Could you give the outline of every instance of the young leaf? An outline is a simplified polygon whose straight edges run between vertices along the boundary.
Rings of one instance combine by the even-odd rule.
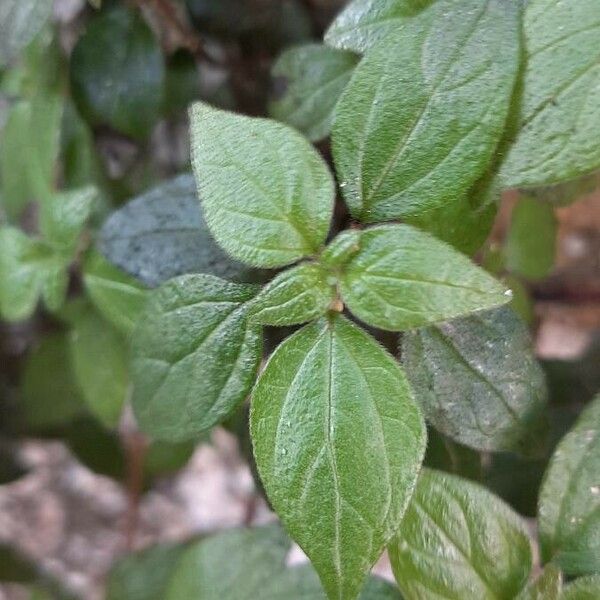
[[[518,133],[503,164],[500,176],[504,187],[531,187],[561,182],[587,173],[600,167],[600,147],[597,142],[600,135],[600,106],[598,90],[600,83],[600,48],[598,42],[600,31],[600,13],[597,0],[582,0],[566,3],[559,0],[530,0],[525,9],[524,26],[527,59],[520,108]]]
[[[484,488],[460,478],[440,472],[424,469],[421,473],[414,493],[397,536],[389,548],[390,558],[395,577],[403,594],[409,598],[454,598],[462,600],[495,600],[499,598],[514,598],[526,583],[531,567],[531,548],[524,522],[504,503]]]
[[[148,292],[138,282],[109,263],[99,254],[93,252],[84,263],[83,272],[83,278],[87,293],[95,307],[107,321],[117,328],[121,333],[127,336],[131,334],[138,319],[145,305]]]
[[[230,279],[246,279],[250,271],[243,265],[233,261],[217,246],[209,232],[200,210],[193,175],[182,175],[158,186],[129,202],[110,216],[101,229],[99,240],[99,250],[109,261],[150,287],[155,287],[176,276],[191,273],[206,273]]]
[[[137,138],[148,137],[162,107],[165,71],[163,55],[155,36],[140,16],[132,10],[120,7],[95,16],[90,20],[86,31],[79,40],[72,53],[70,74],[73,97],[82,115],[93,125],[109,125],[121,133]]]
[[[298,324],[316,319],[324,314],[335,299],[335,288],[328,279],[328,274],[321,266],[315,263],[305,263],[283,272],[270,282],[257,296],[253,302],[250,317],[252,321],[266,325],[286,326]]]
[[[557,224],[552,206],[541,202],[533,198],[523,197],[518,202],[513,209],[510,226],[506,240],[506,266],[512,272],[532,280],[541,279],[547,276],[554,265],[556,246]],[[536,235],[531,235],[534,230]]]
[[[357,317],[372,326],[387,330],[398,331],[453,318],[506,303],[511,297],[498,282],[449,246],[427,234],[407,225],[385,225],[364,230],[359,237],[360,250],[347,262],[340,277],[339,285],[343,301]]]
[[[503,132],[518,68],[520,3],[501,0],[439,0],[427,11],[387,37],[367,54],[360,64],[337,105],[332,137],[333,153],[344,197],[354,217],[365,222],[376,222],[401,218],[417,219],[465,194],[484,173]]]
[[[318,251],[328,232],[333,209],[334,191],[332,177],[325,162],[301,135],[289,127],[266,119],[252,118],[218,110],[197,102],[191,110],[192,161],[204,213],[209,229],[219,244],[235,258],[253,266],[264,267],[283,266]]]
[[[426,434],[422,419],[400,367],[372,338],[341,316],[334,316],[307,326],[286,340],[272,355],[253,392],[250,427],[257,465],[271,503],[291,534],[310,558],[329,597],[351,600],[357,597],[367,573],[397,529],[410,496],[423,457]]]
[[[129,391],[129,360],[128,349],[120,334],[89,307],[84,307],[74,319],[74,327],[71,333],[70,342],[71,359],[76,379],[91,413],[108,427],[115,427],[118,423]]]
[[[560,570],[553,565],[548,565],[537,579],[529,584],[517,597],[516,600],[560,600],[565,597],[561,594],[562,588],[562,576]]]
[[[417,15],[435,0],[353,0],[337,18],[332,23],[325,35],[325,43],[336,48],[363,52],[390,33],[401,29],[408,20]]]
[[[303,133],[313,142],[321,140],[330,134],[335,106],[342,92],[347,84],[358,61],[358,57],[352,53],[335,50],[319,44],[309,44],[301,46],[293,47],[285,51],[272,68],[272,75],[274,82],[274,97],[269,106],[269,116],[294,127]]]
[[[17,56],[20,51],[29,43],[40,30],[51,15],[53,4],[52,0],[2,0],[0,7],[0,66],[3,66]]]
[[[402,340],[402,359],[408,378],[428,420],[441,432],[464,445],[483,451],[515,451],[530,454],[540,450],[538,440],[540,426],[544,425],[544,412],[547,394],[543,372],[533,354],[531,341],[527,327],[510,308],[505,307],[406,333]]]
[[[600,396],[596,396],[595,400],[584,410],[573,429],[565,436],[556,449],[544,478],[539,500],[539,532],[543,558],[547,561],[553,560],[569,575],[592,574],[600,569]]]
[[[597,600],[600,595],[600,575],[578,578],[566,587],[560,600]]]
[[[257,292],[256,286],[230,283],[209,275],[188,275],[171,280],[150,295],[146,309],[139,321],[133,337],[133,407],[141,427],[155,437],[170,441],[180,441],[193,438],[225,418],[249,393],[261,358],[262,338],[260,327],[247,322],[249,302]]]

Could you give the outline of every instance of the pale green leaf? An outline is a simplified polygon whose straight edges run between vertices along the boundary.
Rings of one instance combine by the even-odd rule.
[[[99,254],[93,252],[85,262],[83,268],[83,278],[86,289],[91,301],[104,318],[125,335],[131,334],[145,305],[148,292],[137,281],[109,263]]]
[[[401,591],[409,598],[440,598],[456,600],[493,600],[514,598],[526,583],[531,567],[531,550],[525,524],[506,504],[482,487],[457,477],[437,471],[424,469],[421,473],[414,493],[397,536],[389,548],[393,571]]]
[[[592,574],[600,569],[600,395],[596,397],[580,416],[572,430],[562,439],[554,453],[544,478],[540,494],[538,524],[543,557],[546,561],[553,560],[569,575]]]
[[[251,414],[251,432],[258,469],[270,501],[290,533],[311,559],[329,598],[349,600],[357,598],[367,573],[397,529],[410,496],[423,457],[426,435],[423,421],[401,369],[395,360],[364,332],[340,316],[332,316],[305,327],[281,344],[271,357],[253,392]]]
[[[543,372],[535,358],[528,329],[511,308],[505,307],[405,333],[402,340],[402,360],[408,378],[428,420],[441,432],[464,445],[485,451],[517,451],[528,455],[540,450],[538,440],[540,427],[544,425],[544,410],[546,406],[546,387]]]
[[[318,44],[309,44],[291,48],[285,51],[273,66],[272,71],[274,90],[274,97],[269,105],[269,115],[300,130],[310,141],[319,141],[330,134],[335,106],[342,92],[347,84],[358,61],[358,57],[352,53],[337,50]]]
[[[281,326],[298,324],[318,318],[324,314],[335,299],[335,277],[332,283],[327,273],[321,266],[315,263],[305,263],[291,269],[286,270],[275,278],[260,292],[252,303],[250,319],[260,324]]]
[[[358,67],[337,106],[332,138],[334,159],[344,197],[354,217],[365,222],[376,222],[398,218],[420,220],[430,212],[460,199],[486,171],[504,129],[519,63],[519,3],[500,0],[439,0],[429,9],[386,38],[368,53]]]
[[[328,45],[338,48],[363,52],[391,32],[398,31],[409,20],[431,4],[435,0],[353,0],[333,22],[325,34],[325,41]]]
[[[191,439],[224,419],[248,394],[253,383],[261,356],[262,338],[260,327],[247,323],[248,303],[258,291],[257,286],[231,283],[208,275],[188,275],[171,280],[150,295],[146,308],[139,321],[133,337],[133,408],[141,427],[156,438],[172,441]]]
[[[587,173],[600,167],[600,45],[598,41],[600,34],[600,12],[597,0],[579,0],[575,3],[561,0],[529,0],[525,11],[524,22],[526,62],[519,114],[519,130],[502,166],[500,177],[504,187],[533,187],[561,182]]]
[[[535,581],[530,583],[517,597],[516,600],[561,600],[562,582],[562,576],[560,570],[553,565],[548,565]]]
[[[567,586],[565,588],[560,600],[597,600],[600,596],[600,575],[594,575],[596,576],[583,577],[576,580]]]
[[[531,280],[543,279],[550,273],[554,265],[556,250],[556,240],[558,225],[551,205],[529,197],[522,197],[513,209],[511,220],[505,243],[506,266],[509,271]]]
[[[306,256],[315,254],[325,240],[329,229],[334,197],[333,179],[325,162],[300,134],[287,126],[270,120],[247,117],[219,110],[197,102],[191,110],[192,161],[205,218],[211,232],[219,244],[236,259],[258,267],[273,267],[286,265]]]
[[[508,302],[510,297],[501,284],[465,257],[446,244],[408,225],[385,225],[363,230],[359,240],[360,250],[344,265],[339,285],[343,301],[356,316],[368,324],[386,330],[399,331],[461,316],[479,310],[491,308]]]

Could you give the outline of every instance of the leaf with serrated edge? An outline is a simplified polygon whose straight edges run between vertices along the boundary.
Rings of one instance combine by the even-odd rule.
[[[258,291],[257,286],[231,283],[209,275],[188,275],[173,279],[151,294],[145,311],[139,321],[133,336],[133,408],[141,427],[155,437],[169,441],[180,441],[193,438],[225,418],[246,396],[250,390],[261,358],[262,336],[260,327],[247,323],[248,303]]]
[[[277,267],[292,263],[305,256],[316,254],[327,235],[333,210],[334,189],[332,176],[326,164],[309,142],[293,129],[277,122],[259,118],[253,118],[219,110],[197,102],[191,110],[192,163],[206,221],[217,242],[236,259],[256,267]]]
[[[579,0],[575,2],[565,2],[561,0],[531,0],[527,3],[524,19],[526,62],[519,114],[519,130],[501,168],[500,179],[505,187],[529,187],[558,183],[589,173],[600,166],[600,46],[598,42],[600,34],[600,12],[597,0]]]
[[[600,569],[600,395],[598,395],[580,416],[572,430],[562,439],[554,453],[546,472],[540,493],[538,514],[539,532],[543,558],[547,560],[554,560],[568,575],[579,575],[592,574]]]
[[[485,451],[516,451],[530,454],[536,447],[538,424],[542,424],[547,395],[544,375],[534,356],[531,339],[527,328],[511,308],[503,307],[406,333],[402,340],[402,360],[408,378],[428,420],[441,432],[464,445]]]
[[[256,297],[252,304],[250,319],[261,324],[277,326],[295,325],[316,319],[326,312],[335,298],[335,287],[328,279],[327,272],[319,265],[315,263],[305,263],[283,272],[270,282]]]
[[[391,564],[398,584],[403,594],[409,598],[450,598],[458,600],[495,600],[499,598],[514,598],[526,583],[531,567],[531,548],[524,521],[502,501],[482,487],[455,476],[427,469],[423,470],[397,536],[389,548]]]
[[[417,220],[465,194],[485,172],[503,132],[518,69],[519,49],[519,3],[500,0],[439,0],[427,11],[387,37],[367,54],[356,70],[337,106],[332,136],[333,155],[344,197],[354,217],[364,222],[378,222],[400,218]]]
[[[508,302],[511,296],[496,280],[448,245],[427,234],[407,225],[386,225],[363,230],[359,239],[360,249],[344,266],[339,285],[342,298],[352,313],[369,325],[390,331],[399,331],[461,316],[479,310],[491,308]]]
[[[273,66],[272,71],[275,92],[273,100],[269,103],[269,115],[294,127],[306,135],[309,140],[317,142],[330,134],[334,111],[339,97],[347,84],[358,61],[358,57],[352,53],[337,50],[318,44],[308,44],[291,48],[285,51]]]
[[[422,418],[400,367],[371,337],[341,316],[333,316],[307,326],[286,340],[272,355],[253,392],[251,414],[251,432],[258,469],[270,500],[289,532],[305,551],[317,571],[329,598],[351,600],[357,597],[367,573],[397,529],[410,496],[423,457],[426,435]]]

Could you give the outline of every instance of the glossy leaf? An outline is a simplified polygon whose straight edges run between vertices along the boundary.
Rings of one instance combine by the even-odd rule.
[[[553,455],[544,479],[539,500],[539,531],[543,557],[546,561],[553,560],[569,575],[592,574],[600,569],[600,395],[586,408],[571,431],[563,438]]]
[[[512,272],[531,280],[542,279],[548,275],[553,268],[556,250],[557,223],[552,206],[541,202],[533,198],[523,197],[518,201],[513,210],[506,240],[506,266]]]
[[[509,307],[497,309],[406,333],[402,340],[402,360],[408,378],[428,420],[441,432],[464,445],[486,451],[516,451],[527,454],[539,452],[541,427],[545,422],[543,418],[547,395],[543,372],[535,358],[528,329]]]
[[[291,269],[286,270],[271,281],[257,296],[253,303],[250,315],[252,321],[263,324],[281,326],[298,324],[318,318],[324,314],[335,299],[335,287],[328,279],[328,274],[321,266],[315,263],[305,263]]]
[[[563,597],[561,593],[562,589],[562,576],[560,570],[553,565],[548,565],[535,581],[530,583],[517,597],[516,600],[561,600]]]
[[[80,389],[91,413],[108,427],[114,427],[118,424],[129,390],[129,356],[128,349],[120,334],[90,308],[85,306],[76,317],[70,343],[72,365]]]
[[[197,102],[191,110],[192,161],[206,222],[217,242],[233,257],[253,266],[274,267],[286,265],[318,251],[328,232],[333,208],[334,193],[332,177],[325,162],[301,135],[289,127],[266,119],[252,118],[218,110]]]
[[[247,323],[248,303],[257,292],[256,286],[230,283],[209,275],[189,275],[173,279],[151,294],[145,311],[140,319],[133,338],[133,407],[141,427],[155,437],[170,441],[192,439],[224,419],[248,394],[253,383],[261,356],[262,338],[260,327]]]
[[[109,125],[121,133],[137,138],[148,137],[162,107],[165,72],[163,55],[155,36],[139,15],[127,8],[117,8],[93,17],[89,22],[87,30],[79,40],[72,53],[70,74],[73,97],[82,115],[93,125]]]
[[[325,35],[325,42],[332,47],[363,52],[390,33],[401,29],[408,21],[430,5],[435,0],[353,0],[334,21],[329,28]]]
[[[566,587],[560,600],[597,600],[600,595],[600,575],[596,575],[594,576],[584,577],[577,579]]]
[[[365,222],[377,222],[401,218],[418,220],[464,195],[485,172],[503,132],[518,68],[520,3],[501,0],[438,0],[432,8],[387,37],[363,59],[337,105],[332,137],[334,159],[344,197],[354,217]]]
[[[391,564],[400,589],[407,598],[454,598],[462,600],[495,600],[499,598],[513,599],[526,583],[531,567],[531,548],[524,521],[506,505],[483,487],[441,472],[423,469],[416,488],[397,536],[389,548]]]
[[[117,328],[121,333],[127,336],[131,334],[144,307],[148,292],[134,279],[107,262],[100,254],[94,253],[84,262],[83,278],[87,293],[95,307],[107,321]]]
[[[273,98],[269,105],[270,116],[294,127],[304,134],[311,141],[318,141],[330,135],[335,107],[340,96],[348,82],[358,61],[358,57],[352,53],[336,50],[316,43],[291,48],[285,51],[273,66],[272,72],[274,91]]]
[[[367,573],[397,529],[410,496],[423,456],[426,435],[422,419],[403,374],[395,360],[364,332],[340,316],[333,316],[307,326],[286,340],[272,355],[253,392],[251,415],[251,432],[258,469],[270,501],[290,533],[311,559],[329,598],[357,598]]]
[[[339,285],[343,301],[352,313],[368,324],[385,330],[398,331],[453,318],[506,303],[511,297],[498,282],[449,246],[427,234],[407,225],[387,225],[367,229],[362,232],[359,241],[360,249],[344,266]]]
[[[173,277],[189,273],[207,273],[230,279],[245,279],[249,273],[246,267],[229,259],[214,241],[201,214],[194,182],[192,175],[181,175],[133,199],[106,219],[100,233],[99,250],[110,262],[150,287],[154,287]]]
[[[600,148],[597,141],[600,136],[600,49],[598,43],[600,32],[600,13],[596,0],[580,0],[576,2],[564,2],[560,0],[529,0],[525,11],[524,26],[526,53],[526,63],[519,116],[519,131],[502,166],[501,177],[503,185],[507,187],[548,185],[586,174],[600,166]]]

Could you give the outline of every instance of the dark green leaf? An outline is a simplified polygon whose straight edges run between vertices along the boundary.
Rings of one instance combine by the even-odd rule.
[[[74,48],[71,59],[71,81],[73,96],[82,114],[93,125],[109,125],[121,133],[137,138],[148,137],[162,107],[165,72],[163,55],[154,35],[138,14],[126,8],[117,8],[91,18],[85,33]]]
[[[435,0],[354,0],[348,6],[334,21],[326,33],[325,42],[333,47],[361,52],[366,50],[388,34],[402,28],[409,19],[417,15]]]
[[[334,191],[333,180],[326,164],[320,156],[300,134],[287,126],[266,119],[252,118],[218,110],[197,102],[191,110],[192,161],[204,213],[209,229],[219,244],[235,258],[253,266],[264,267],[282,266],[317,252],[327,236],[333,209]]]
[[[457,443],[435,430],[430,428],[428,431],[428,440],[427,449],[424,461],[424,465],[433,469],[437,469],[475,481],[479,481],[482,477],[482,458],[480,454],[472,449]]]
[[[529,0],[525,11],[524,26],[527,59],[519,115],[519,131],[502,166],[501,181],[507,187],[549,185],[584,175],[600,166],[600,105],[598,93],[600,82],[600,15],[597,0],[580,0],[576,2],[564,2],[560,0]]]
[[[354,217],[365,222],[377,222],[399,218],[419,220],[464,195],[485,172],[503,132],[518,68],[520,3],[501,0],[439,0],[427,11],[387,37],[363,58],[337,106],[332,136],[333,153],[344,197]]]
[[[309,325],[286,340],[272,355],[253,392],[251,415],[251,432],[258,469],[270,500],[290,533],[311,559],[330,598],[357,598],[367,573],[397,529],[408,501],[423,457],[426,434],[423,422],[403,374],[396,361],[364,332],[339,315]]]
[[[19,448],[17,444],[0,437],[0,485],[6,484],[18,479],[24,475],[27,471],[23,464],[19,455]]]
[[[539,507],[539,531],[543,557],[546,561],[553,560],[568,574],[575,575],[592,574],[600,569],[600,396],[597,396],[581,415],[572,430],[565,436],[556,449],[546,473],[540,494]]]
[[[9,546],[2,544],[0,546],[0,581],[5,582],[31,582],[37,578],[37,572],[31,563]]]
[[[272,76],[274,80],[274,97],[269,106],[269,112],[272,117],[290,125],[302,132],[312,141],[319,141],[330,134],[335,106],[342,92],[347,84],[358,61],[358,57],[352,53],[332,49],[319,44],[310,44],[291,48],[284,52],[272,68]]]
[[[553,565],[548,565],[539,577],[535,581],[530,583],[517,597],[516,600],[560,600],[562,597],[561,593],[562,587],[562,576],[560,570]]]
[[[357,317],[370,325],[387,330],[398,331],[453,318],[506,303],[510,300],[510,294],[493,278],[451,247],[427,234],[407,225],[388,225],[370,228],[362,232],[359,239],[360,249],[344,266],[339,285],[343,300]]]
[[[251,320],[261,324],[281,326],[298,324],[316,319],[324,314],[335,299],[335,277],[331,283],[329,274],[319,265],[315,263],[305,263],[291,269],[286,270],[270,282],[257,296],[253,302],[250,316]]]
[[[531,548],[524,522],[506,505],[483,487],[451,475],[424,469],[421,474],[397,537],[389,548],[391,563],[401,591],[409,598],[451,598],[459,600],[496,600],[500,598],[513,599],[525,584],[531,568]]]
[[[600,596],[600,575],[594,575],[596,576],[583,577],[576,580],[565,588],[560,600],[597,600]]]
[[[215,244],[205,224],[198,202],[194,181],[192,175],[183,175],[169,181],[134,199],[111,215],[102,228],[99,241],[99,249],[109,261],[150,287],[154,287],[175,276],[190,273],[204,272],[227,278],[238,279],[247,277],[248,269],[239,263],[234,262]]]
[[[140,425],[144,430],[160,439],[175,441],[191,439],[224,419],[249,393],[261,358],[262,338],[260,327],[247,323],[248,303],[257,292],[256,286],[230,283],[209,275],[188,275],[171,280],[150,295],[147,307],[136,328],[133,341],[133,406]]]
[[[527,454],[539,452],[540,425],[544,424],[544,413],[547,397],[544,375],[533,354],[532,344],[527,327],[510,308],[505,307],[406,333],[402,341],[402,359],[408,378],[428,420],[441,432],[464,445],[483,451],[516,451]]]
[[[506,266],[512,272],[532,280],[542,279],[548,275],[554,265],[556,247],[557,223],[552,206],[539,201],[533,198],[523,197],[518,201],[513,210],[506,241]]]

